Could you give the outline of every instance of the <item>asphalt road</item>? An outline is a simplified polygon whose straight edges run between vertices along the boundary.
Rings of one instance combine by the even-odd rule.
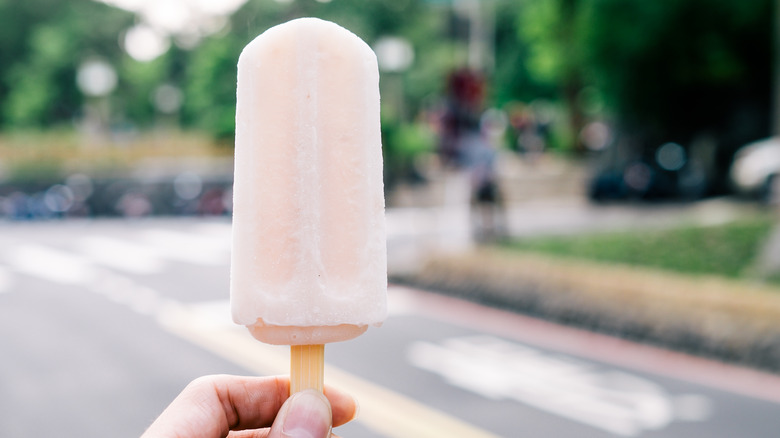
[[[215,220],[155,219],[138,221],[89,221],[0,224],[0,437],[62,436],[67,437],[137,436],[192,378],[209,373],[270,374],[286,373],[287,349],[260,344],[228,319],[229,222]],[[390,287],[391,316],[384,325],[355,340],[326,346],[326,381],[354,393],[362,404],[359,420],[336,431],[344,437],[777,437],[780,429],[780,377],[708,361],[559,326],[417,290]]]

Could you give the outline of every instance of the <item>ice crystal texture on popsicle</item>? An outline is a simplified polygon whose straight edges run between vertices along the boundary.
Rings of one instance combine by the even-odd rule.
[[[284,344],[331,342],[357,336],[369,325],[380,325],[386,315],[386,249],[377,60],[372,50],[360,38],[336,24],[313,18],[302,18],[271,28],[250,42],[240,55],[238,66],[231,283],[231,303],[234,322],[249,326],[256,338],[269,342]]]

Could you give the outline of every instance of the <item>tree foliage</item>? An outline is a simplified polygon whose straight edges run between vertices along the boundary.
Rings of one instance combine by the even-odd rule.
[[[755,135],[761,131],[767,131],[772,51],[772,0],[756,0],[748,2],[735,2],[727,0],[644,1],[638,0],[592,0],[584,12],[589,24],[583,33],[582,48],[589,62],[589,75],[605,96],[614,112],[631,124],[650,127],[677,141],[685,141],[696,130],[720,130],[724,126],[739,130],[740,114],[749,113],[762,120],[750,130]]]
[[[731,146],[767,133],[771,74],[772,0],[684,0],[491,0],[495,29],[495,67],[489,85],[489,105],[500,106],[515,101],[529,102],[540,97],[559,101],[567,109],[570,138],[573,142],[580,127],[592,117],[608,117],[647,144],[669,141],[685,142],[704,131],[712,131]],[[268,27],[299,16],[316,16],[343,24],[371,44],[387,34],[410,40],[416,57],[408,71],[381,75],[383,91],[400,80],[405,110],[401,115],[387,111],[385,123],[407,122],[441,93],[448,73],[465,64],[468,24],[457,12],[455,2],[415,0],[339,0],[326,3],[304,0],[282,3],[266,0],[250,0],[229,18],[229,26],[189,50],[172,45],[167,53],[151,62],[134,61],[120,47],[121,34],[139,20],[130,13],[90,0],[0,0],[0,129],[21,127],[38,128],[70,123],[79,116],[85,100],[74,84],[77,67],[86,58],[99,57],[115,66],[120,80],[111,98],[112,118],[139,127],[153,126],[157,116],[150,97],[161,83],[172,83],[183,89],[184,99],[179,120],[184,128],[202,130],[220,138],[231,138],[234,121],[236,61],[243,46]],[[601,115],[583,108],[583,101],[595,99],[607,103]]]
[[[524,0],[517,14],[518,38],[529,47],[524,66],[535,81],[558,86],[560,99],[566,102],[571,114],[581,111],[582,89],[594,90],[606,102],[609,115],[642,142],[657,145],[665,141],[689,142],[704,131],[718,136],[731,150],[738,144],[767,134],[771,77],[773,8],[771,0],[736,2],[728,0]]]
[[[80,62],[90,57],[98,56],[109,61],[117,61],[120,56],[117,30],[129,27],[134,17],[130,14],[90,0],[75,0],[64,2],[53,0],[0,0],[0,81],[0,100],[2,107],[0,118],[0,126],[40,127],[74,118],[81,106],[82,98],[75,85],[76,69]]]

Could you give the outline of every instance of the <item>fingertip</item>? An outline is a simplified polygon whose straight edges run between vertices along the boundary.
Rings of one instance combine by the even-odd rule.
[[[274,422],[269,436],[274,438],[323,437],[330,437],[332,428],[332,412],[330,402],[322,393],[310,389],[293,394],[285,403]]]
[[[354,405],[355,407],[353,415],[347,422],[350,422],[359,418],[360,412],[361,409],[360,404],[357,400],[358,399],[353,398]]]
[[[325,386],[324,394],[330,402],[333,414],[333,426],[336,427],[347,423],[356,419],[358,416],[360,410],[358,401],[354,397],[347,393],[333,387]]]
[[[360,411],[360,404],[357,399],[353,397],[350,395],[345,395],[351,400],[352,404],[351,412],[351,416],[344,416],[348,418],[341,424],[343,424],[348,423],[355,420],[359,417]]]

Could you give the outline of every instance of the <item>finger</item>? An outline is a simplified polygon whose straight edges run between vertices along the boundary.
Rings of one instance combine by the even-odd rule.
[[[357,402],[353,397],[338,389],[325,384],[324,393],[331,405],[333,416],[333,427],[337,427],[349,422],[357,418],[359,413],[359,406]]]
[[[287,399],[289,392],[289,378],[284,376],[257,378],[259,377],[218,376],[215,387],[228,420],[229,430],[255,429],[270,426],[282,404]],[[358,407],[356,400],[345,392],[330,386],[326,386],[324,392],[332,408],[334,427],[347,423],[357,417]],[[231,418],[231,413],[236,413],[238,418]]]
[[[252,437],[263,437],[267,430],[256,430],[270,426],[288,395],[289,389],[289,379],[285,377],[246,377],[222,375],[200,377],[188,385],[147,431],[144,438],[183,436],[210,438],[226,436],[230,430],[252,430]],[[337,426],[352,420],[357,416],[358,409],[356,401],[350,396],[335,388],[327,386],[324,392],[332,407],[333,424]]]
[[[186,436],[200,438],[226,437],[230,429],[254,429],[270,426],[287,396],[289,389],[289,379],[277,377],[245,377],[220,375],[202,377],[192,381],[151,426],[143,436],[146,438]]]
[[[216,385],[225,412],[229,421],[229,430],[240,430],[261,428],[270,426],[281,406],[288,397],[289,389],[289,377],[255,378],[228,376],[220,376],[219,384],[224,382],[224,386]],[[324,394],[331,406],[334,427],[347,423],[357,417],[358,407],[356,400],[345,392],[327,385],[324,390]],[[268,390],[268,379],[273,379],[275,396],[269,398],[272,400],[260,400],[264,409],[255,408],[257,401],[252,402],[252,393],[262,393]],[[236,379],[241,379],[243,387],[236,388]],[[230,417],[230,413],[237,413],[238,419]]]
[[[352,397],[334,387],[326,386],[324,392],[332,407],[333,423],[333,428],[342,425],[356,418],[359,410],[357,403]],[[260,429],[233,431],[229,433],[228,438],[268,438],[270,430],[269,428]],[[331,434],[331,438],[340,438],[335,434]]]
[[[289,378],[285,376],[259,378],[255,377],[221,376],[214,376],[219,378],[215,381],[215,387],[229,421],[229,430],[255,429],[270,426],[281,406],[287,398],[289,393]],[[357,417],[358,407],[356,400],[345,392],[330,386],[325,386],[324,393],[332,407],[334,427],[347,423]],[[231,413],[236,413],[238,418],[231,418]],[[263,409],[255,408],[259,404]]]
[[[284,404],[271,427],[268,438],[330,438],[333,417],[329,400],[321,393],[310,389],[293,394]]]

